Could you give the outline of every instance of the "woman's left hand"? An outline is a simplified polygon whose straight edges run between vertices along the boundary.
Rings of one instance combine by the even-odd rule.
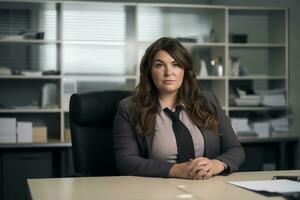
[[[191,161],[192,163],[190,164],[194,167],[191,168],[190,175],[193,179],[206,179],[211,178],[211,177],[220,173],[224,170],[224,167],[221,161],[213,159],[212,160],[205,157],[198,157],[200,158],[196,158]]]

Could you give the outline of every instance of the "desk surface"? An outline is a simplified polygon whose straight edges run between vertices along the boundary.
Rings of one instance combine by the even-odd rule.
[[[250,172],[242,172],[234,173],[228,176],[217,176],[207,180],[190,180],[167,178],[152,178],[128,176],[108,177],[94,177],[72,178],[31,179],[28,180],[29,189],[31,193],[32,199],[37,200],[70,200],[83,200],[96,199],[117,200],[121,199],[125,200],[138,199],[154,199],[158,200],[179,199],[187,199],[191,200],[198,199],[208,200],[221,199],[252,199],[260,200],[263,199],[284,199],[280,197],[266,197],[257,193],[236,187],[227,183],[229,181],[256,180],[269,180],[275,175],[300,175],[300,170],[293,170],[291,171],[272,171]]]

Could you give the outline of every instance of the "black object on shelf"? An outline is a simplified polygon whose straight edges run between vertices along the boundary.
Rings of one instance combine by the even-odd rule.
[[[45,33],[43,32],[27,31],[21,31],[19,34],[23,36],[24,39],[37,39],[41,40],[44,39]]]
[[[246,34],[230,34],[230,42],[235,43],[247,43],[248,41],[248,35]]]
[[[190,43],[188,42],[193,43],[197,43],[197,39],[196,38],[184,37],[177,37],[176,39],[180,42],[185,42]]]
[[[48,71],[43,71],[42,74],[45,75],[60,75],[60,71],[54,70],[46,70]]]

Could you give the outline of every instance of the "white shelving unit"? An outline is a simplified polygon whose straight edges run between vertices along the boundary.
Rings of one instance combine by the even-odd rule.
[[[286,105],[276,107],[264,106],[237,106],[232,103],[232,92],[235,87],[249,87],[256,90],[283,89],[288,93],[288,10],[284,8],[239,7],[173,4],[123,3],[64,1],[0,1],[0,67],[7,67],[13,70],[17,69],[34,70],[51,70],[60,71],[59,75],[28,76],[14,75],[0,75],[0,117],[15,117],[21,120],[26,120],[42,122],[49,129],[48,138],[64,141],[65,132],[68,128],[68,109],[64,107],[64,82],[72,81],[76,83],[77,92],[84,92],[111,89],[131,90],[137,85],[139,77],[139,62],[145,50],[152,42],[161,37],[166,36],[178,38],[193,56],[197,78],[202,86],[211,90],[216,94],[222,107],[230,117],[248,116],[257,113],[267,118],[288,113],[288,100],[286,95]],[[45,83],[55,83],[57,87],[57,108],[14,109],[32,101],[34,105],[40,105],[42,89]],[[31,32],[41,31],[45,33],[44,39],[8,39],[2,36],[11,36],[25,30]],[[241,68],[245,70],[244,75],[232,76],[230,60],[233,56],[239,58]],[[223,74],[219,76],[214,74],[210,61],[217,58],[223,68]],[[233,42],[230,37],[233,34],[247,35],[247,43]],[[204,77],[200,76],[200,60],[204,60],[207,66],[209,75]],[[191,38],[194,42],[185,42]]]

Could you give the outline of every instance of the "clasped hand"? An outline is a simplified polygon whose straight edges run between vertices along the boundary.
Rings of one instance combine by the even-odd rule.
[[[209,159],[205,157],[199,157],[192,160],[182,163],[174,164],[169,173],[170,178],[171,177],[183,178],[192,179],[197,179],[195,180],[202,179],[207,179],[222,172],[224,169],[224,167],[221,161],[213,159]]]

